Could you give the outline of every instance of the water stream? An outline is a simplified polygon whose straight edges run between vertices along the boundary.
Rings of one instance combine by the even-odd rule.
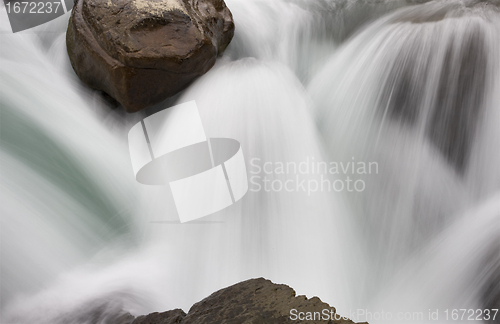
[[[236,22],[236,36],[215,67],[179,95],[131,116],[81,84],[71,68],[64,46],[68,14],[31,30],[11,34],[4,8],[0,8],[1,191],[1,323],[108,323],[124,311],[136,315],[177,308],[187,311],[191,305],[219,289],[253,277],[263,277],[292,286],[299,294],[319,297],[353,320],[374,323],[445,323],[445,309],[500,309],[500,6],[493,1],[443,1],[415,4],[403,1],[281,0],[226,0]],[[229,208],[192,223],[180,224],[169,187],[141,185],[134,180],[127,144],[128,129],[143,117],[170,106],[195,99],[208,137],[236,138],[242,145],[251,184],[246,197]],[[394,317],[367,317],[366,311],[379,316],[384,311]],[[278,186],[290,182],[292,191]],[[429,318],[438,309],[438,320]],[[307,171],[293,170],[303,164]],[[396,319],[399,313],[411,317]]]

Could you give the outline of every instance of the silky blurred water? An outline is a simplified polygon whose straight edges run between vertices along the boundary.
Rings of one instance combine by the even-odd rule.
[[[244,1],[226,0],[237,24],[234,39],[215,67],[180,94],[140,113],[130,115],[82,85],[72,70],[64,47],[68,15],[27,31],[11,34],[4,8],[0,8],[1,188],[1,323],[109,323],[125,311],[136,315],[177,308],[187,311],[191,305],[219,289],[253,277],[263,277],[292,286],[300,295],[318,296],[347,317],[359,310],[422,313],[425,317],[408,323],[444,322],[443,310],[499,308],[500,298],[500,11],[495,1],[442,1],[411,5],[403,1],[261,0]],[[363,174],[351,169],[341,174],[300,173],[303,181],[342,180],[347,176],[362,179],[366,186],[362,192],[250,190],[239,203],[197,222],[180,225],[169,187],[145,186],[134,181],[127,143],[127,132],[138,120],[159,110],[195,99],[208,137],[231,137],[241,142],[250,177],[268,177],[270,181],[295,181],[297,174],[259,171],[254,163],[347,162],[376,163],[378,172]],[[355,316],[351,319],[373,323],[406,322]],[[428,319],[429,309],[441,311],[440,321]]]

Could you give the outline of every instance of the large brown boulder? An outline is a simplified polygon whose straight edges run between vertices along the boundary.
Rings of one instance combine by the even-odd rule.
[[[176,323],[185,324],[277,324],[293,323],[326,324],[355,324],[352,321],[336,314],[335,308],[323,302],[317,296],[309,299],[304,296],[297,296],[293,289],[285,285],[275,284],[268,280],[260,278],[245,281],[220,290],[192,306],[187,315],[179,309],[162,313],[153,313],[146,316],[137,317],[131,324],[172,324]],[[320,320],[318,313],[324,316]],[[311,319],[316,312],[316,319]],[[329,314],[327,319],[325,313]]]
[[[222,0],[78,0],[73,9],[67,32],[67,49],[73,69],[81,79],[92,88],[103,91],[120,102],[128,112],[134,112],[161,101],[187,87],[193,80],[207,72],[215,63],[216,57],[224,51],[234,35],[234,25],[231,13]]]

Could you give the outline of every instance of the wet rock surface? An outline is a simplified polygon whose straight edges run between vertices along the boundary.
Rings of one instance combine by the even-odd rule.
[[[178,309],[162,313],[153,313],[146,316],[139,316],[134,321],[130,320],[132,324],[171,324],[175,323],[188,324],[213,324],[217,323],[226,324],[246,323],[263,324],[295,323],[350,324],[355,323],[339,315],[335,316],[335,308],[323,302],[317,297],[308,299],[304,296],[297,296],[293,289],[285,285],[275,284],[268,280],[261,278],[245,281],[220,290],[192,306],[187,314]],[[326,313],[325,308],[329,314],[328,319],[323,315],[322,319],[318,315]],[[316,320],[310,318],[316,311]],[[291,314],[292,308],[298,311]],[[302,320],[298,319],[300,311]]]
[[[159,102],[181,91],[194,80],[208,71],[215,63],[216,57],[224,51],[234,35],[234,25],[231,13],[222,0],[107,0],[78,0],[72,12],[67,33],[67,49],[73,68],[82,81],[94,89],[101,90],[120,102],[128,112],[134,112]]]

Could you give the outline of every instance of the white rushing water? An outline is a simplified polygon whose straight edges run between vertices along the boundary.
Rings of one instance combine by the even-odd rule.
[[[374,323],[403,323],[407,314],[407,323],[445,323],[446,309],[488,309],[500,307],[500,7],[492,1],[442,1],[413,5],[400,1],[343,1],[339,0],[251,1],[226,0],[236,23],[235,38],[214,68],[179,95],[144,111],[130,116],[81,84],[72,70],[64,47],[68,15],[27,31],[11,34],[4,8],[0,8],[1,192],[1,323],[108,323],[123,311],[136,315],[190,306],[216,290],[253,277],[263,277],[292,286],[299,294],[319,297],[353,320]],[[143,116],[189,100],[196,100],[207,136],[233,138],[241,142],[251,183],[249,193],[235,205],[194,223],[179,224],[171,192],[165,187],[141,185],[134,180],[127,144],[127,131]],[[313,190],[308,184],[339,183],[347,186],[346,178],[362,181],[364,190]],[[264,187],[263,178],[273,183],[304,182],[306,187],[288,191]],[[308,172],[280,172],[279,165],[309,165]],[[320,172],[321,165],[340,165],[340,172]]]

